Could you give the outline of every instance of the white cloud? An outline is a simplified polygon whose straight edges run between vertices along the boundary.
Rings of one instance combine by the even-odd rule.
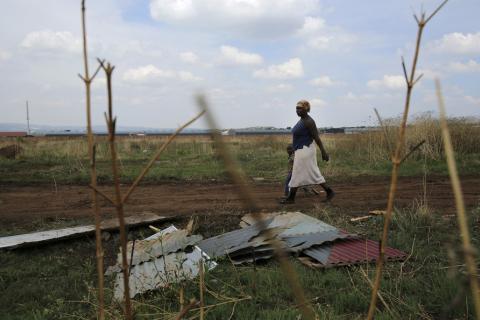
[[[178,74],[178,78],[184,81],[198,81],[203,79],[199,77],[194,75],[190,72],[186,71],[179,71]]]
[[[382,80],[371,80],[367,82],[367,86],[374,89],[401,89],[406,87],[406,82],[404,76],[398,75],[384,75]]]
[[[82,43],[81,39],[76,37],[71,33],[67,31],[58,31],[44,30],[42,31],[35,31],[27,34],[21,44],[22,48],[33,49],[49,50],[58,51],[63,51],[72,53],[76,53],[81,52],[82,48]]]
[[[334,86],[340,84],[339,82],[334,81],[328,76],[322,76],[315,78],[310,81],[310,84],[315,86],[322,87],[329,87]]]
[[[449,64],[448,69],[453,72],[461,73],[476,72],[480,72],[480,63],[474,60],[469,60],[469,61],[465,63],[459,62],[453,62]]]
[[[263,59],[260,55],[252,53],[241,51],[239,49],[232,46],[227,46],[223,45],[220,49],[222,57],[222,60],[228,63],[238,64],[243,65],[258,65],[263,63]]]
[[[305,16],[318,10],[319,6],[318,0],[284,0],[280,1],[272,0],[150,0],[150,14],[154,19],[176,25],[187,25],[201,28],[235,32],[257,36],[273,36],[282,37],[292,33],[301,28]]]
[[[153,65],[148,65],[146,66],[140,67],[127,70],[123,75],[122,79],[125,81],[134,82],[139,82],[143,83],[151,81],[155,81],[161,79],[178,79],[184,81],[196,81],[202,79],[196,76],[191,73],[186,71],[181,71],[165,70],[159,69]]]
[[[430,79],[430,80],[443,77],[443,74],[439,71],[435,69],[417,69],[416,72],[416,77],[418,77],[423,74],[422,78],[425,79]]]
[[[312,107],[323,107],[327,105],[327,103],[323,100],[319,98],[314,98],[309,101]]]
[[[442,53],[465,54],[480,54],[480,32],[463,34],[463,33],[456,32],[454,33],[445,34],[442,39],[431,42],[428,47],[435,52]]]
[[[467,95],[467,96],[464,97],[466,101],[472,104],[480,106],[480,99],[479,97],[475,97]]]
[[[345,31],[338,27],[334,27],[327,25],[324,19],[317,17],[308,16],[304,18],[303,26],[297,30],[297,36],[303,39],[307,46],[314,49],[324,51],[335,51],[348,49],[356,40],[355,36]]]
[[[11,57],[11,53],[7,51],[0,49],[0,61],[4,61],[10,59]]]
[[[160,20],[183,20],[188,19],[196,15],[196,11],[194,5],[193,0],[155,0],[150,2],[150,11],[153,18]]]
[[[252,75],[257,78],[276,79],[282,79],[297,78],[302,77],[304,73],[303,66],[301,59],[297,58],[293,58],[282,64],[272,65],[265,69],[261,69],[257,70]]]
[[[268,92],[278,93],[279,92],[288,92],[292,90],[293,88],[294,87],[290,84],[280,83],[280,84],[269,86],[267,89]]]
[[[324,19],[316,17],[312,17],[308,16],[307,18],[306,16],[302,27],[298,30],[298,34],[301,35],[309,35],[317,32],[324,28],[325,28],[326,24]]]
[[[188,63],[195,64],[198,60],[199,59],[197,55],[195,53],[191,52],[183,52],[181,53],[180,54],[180,59],[185,62]]]

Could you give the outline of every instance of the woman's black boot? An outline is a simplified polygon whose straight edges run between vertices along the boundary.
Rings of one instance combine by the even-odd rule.
[[[291,204],[295,203],[295,198],[297,190],[297,188],[295,188],[291,187],[289,193],[287,197],[280,200],[280,204]]]

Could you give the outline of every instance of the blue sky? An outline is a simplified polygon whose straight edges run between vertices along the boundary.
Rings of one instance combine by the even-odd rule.
[[[338,0],[87,0],[90,64],[94,70],[96,57],[106,58],[116,66],[114,74],[114,105],[119,125],[171,128],[183,123],[197,111],[193,97],[198,92],[205,93],[223,127],[275,126],[282,128],[296,123],[295,102],[305,98],[312,103],[312,115],[319,126],[350,126],[375,124],[374,107],[385,117],[395,117],[401,113],[406,89],[399,60],[403,54],[409,68],[417,29],[412,14],[423,9],[430,13],[441,2],[436,0],[368,0],[362,1]],[[30,101],[32,123],[54,125],[83,125],[85,121],[83,84],[76,75],[82,72],[80,9],[80,1],[66,0],[61,1],[5,0],[0,15],[0,70],[3,75],[0,80],[0,122],[23,122],[25,118],[25,99]],[[480,12],[480,0],[451,0],[426,27],[418,66],[424,77],[415,89],[412,107],[413,114],[437,110],[433,80],[437,76],[443,85],[448,111],[451,116],[480,116],[480,26],[476,15]],[[102,125],[105,107],[105,79],[100,75],[93,84],[93,122]],[[205,123],[199,121],[194,127],[204,127]]]

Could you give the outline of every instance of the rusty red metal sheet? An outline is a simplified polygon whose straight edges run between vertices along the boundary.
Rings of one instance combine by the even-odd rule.
[[[319,262],[323,267],[327,267],[343,265],[349,265],[377,261],[379,254],[379,242],[366,239],[360,239],[352,239],[338,240],[329,244],[311,248],[303,251],[303,253]],[[408,255],[404,252],[387,246],[385,260],[401,260],[403,259]]]

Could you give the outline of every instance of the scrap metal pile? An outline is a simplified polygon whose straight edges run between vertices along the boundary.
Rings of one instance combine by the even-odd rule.
[[[303,263],[311,267],[322,268],[370,262],[378,259],[379,243],[346,232],[312,217],[298,212],[263,214],[266,229],[262,230],[259,223],[250,215],[244,216],[240,224],[241,229],[235,230],[202,241],[202,236],[189,234],[187,230],[179,230],[172,226],[157,233],[143,240],[129,242],[128,247],[130,271],[129,285],[131,298],[138,294],[184,280],[192,279],[198,275],[200,263],[204,262],[207,269],[213,269],[217,264],[211,259],[226,256],[235,264],[240,264],[272,258],[274,254],[270,239],[267,235],[274,236],[288,253],[295,256]],[[107,270],[107,274],[115,274],[114,297],[120,301],[123,296],[123,274],[121,270],[121,257],[119,253],[117,264]],[[386,260],[400,260],[406,257],[406,252],[387,247]]]
[[[375,241],[364,239],[354,234],[348,233],[324,222],[299,212],[290,212],[286,213],[273,213],[263,216],[268,229],[283,245],[286,251],[298,257],[301,262],[310,266],[323,268],[336,266],[362,263],[374,261],[378,258],[379,250],[379,243]],[[228,255],[234,264],[238,264],[271,258],[273,254],[273,249],[265,235],[265,230],[261,230],[251,215],[247,215],[242,218],[240,225],[242,229],[236,230],[211,238],[202,241],[198,244],[200,248],[213,258],[221,256]],[[386,248],[386,260],[398,260],[405,257],[407,253],[391,248]]]

